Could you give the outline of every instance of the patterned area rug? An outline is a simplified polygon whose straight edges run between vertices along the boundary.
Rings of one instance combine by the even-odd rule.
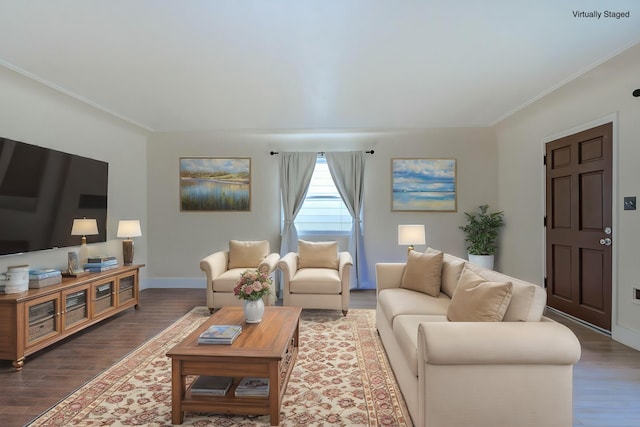
[[[305,310],[302,315],[299,352],[281,407],[281,426],[412,426],[411,421],[376,331],[374,310],[351,310],[345,318],[340,312]],[[208,317],[209,311],[204,307],[196,307],[168,328],[66,398],[29,425],[36,426],[171,426],[171,362],[164,354],[192,331]],[[269,416],[234,416],[186,412],[183,426],[232,426],[253,427],[270,425]]]

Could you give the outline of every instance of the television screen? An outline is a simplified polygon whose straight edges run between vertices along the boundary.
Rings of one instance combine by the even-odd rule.
[[[106,241],[107,198],[108,182],[108,163],[84,157],[0,137],[0,255],[34,251],[59,247],[78,246],[81,242],[81,236],[72,236],[71,231],[74,218],[93,218],[97,220],[99,235],[87,236],[87,243]]]

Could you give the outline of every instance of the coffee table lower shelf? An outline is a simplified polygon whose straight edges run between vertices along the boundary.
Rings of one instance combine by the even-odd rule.
[[[235,389],[243,377],[239,376],[235,377],[232,385],[225,396],[210,396],[198,394],[192,394],[190,388],[186,389],[180,400],[179,408],[172,408],[172,424],[183,424],[185,411],[224,414],[253,415],[270,415],[271,425],[279,425],[280,408],[287,384],[297,356],[297,348],[293,347],[287,354],[286,360],[280,364],[282,369],[278,369],[275,379],[259,368],[249,376],[246,369],[240,370],[247,376],[270,378],[270,388],[268,396],[235,396]],[[219,371],[213,372],[182,362],[182,372],[190,372],[194,369],[200,371],[200,375],[220,375]],[[229,366],[223,371],[225,376],[231,376]],[[180,380],[184,384],[186,377],[182,376]]]
[[[235,389],[242,377],[236,377],[233,384],[225,396],[210,396],[199,394],[193,394],[188,389],[182,402],[182,411],[203,412],[225,414],[258,415],[270,415],[270,404],[269,395],[263,396],[235,396]],[[284,387],[280,394],[284,394]]]

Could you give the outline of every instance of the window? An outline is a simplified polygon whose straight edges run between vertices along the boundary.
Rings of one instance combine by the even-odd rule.
[[[318,156],[308,191],[300,211],[294,221],[299,234],[346,234],[351,231],[352,219],[331,177],[325,156]]]

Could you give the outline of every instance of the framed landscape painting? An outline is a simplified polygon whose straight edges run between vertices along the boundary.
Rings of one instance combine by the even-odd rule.
[[[251,158],[245,158],[184,157],[180,157],[180,197],[181,211],[225,211],[229,212],[250,211],[251,207]]]
[[[456,159],[392,159],[392,211],[428,211],[453,212],[457,211],[456,192]]]

